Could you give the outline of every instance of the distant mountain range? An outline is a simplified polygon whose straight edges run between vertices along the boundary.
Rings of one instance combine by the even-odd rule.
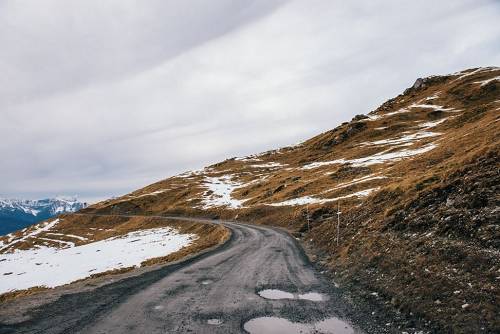
[[[32,200],[10,199],[0,199],[0,235],[2,235],[15,231],[65,212],[74,212],[84,208],[86,204],[78,201],[76,198],[53,198],[51,199]]]

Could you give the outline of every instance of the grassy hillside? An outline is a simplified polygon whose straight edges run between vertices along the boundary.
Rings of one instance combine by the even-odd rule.
[[[154,214],[213,217],[286,227],[303,241],[322,265],[329,269],[336,281],[369,300],[421,319],[440,332],[500,332],[500,288],[500,248],[499,171],[500,67],[490,67],[462,71],[454,74],[420,79],[410,88],[366,115],[358,115],[348,122],[297,145],[242,158],[232,158],[198,171],[187,172],[156,183],[119,198],[104,201],[82,211],[89,213]],[[340,232],[336,227],[338,205],[342,210]],[[340,237],[338,246],[336,240],[337,231]]]

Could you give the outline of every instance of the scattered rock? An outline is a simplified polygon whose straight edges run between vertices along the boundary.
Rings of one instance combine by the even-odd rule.
[[[412,87],[414,89],[418,89],[424,87],[424,79],[422,78],[418,78],[415,82]]]

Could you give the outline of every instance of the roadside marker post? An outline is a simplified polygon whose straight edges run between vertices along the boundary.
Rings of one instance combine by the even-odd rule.
[[[306,218],[307,222],[308,232],[310,232],[310,224],[309,209],[309,204],[307,204],[306,207]]]
[[[338,203],[337,216],[337,235],[336,240],[337,246],[339,246],[339,242],[340,228],[340,214],[341,216],[340,207],[340,202],[336,202]]]

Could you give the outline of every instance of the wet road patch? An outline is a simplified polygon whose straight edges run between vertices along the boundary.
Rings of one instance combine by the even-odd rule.
[[[224,322],[220,319],[213,318],[215,319],[209,319],[207,320],[207,324],[217,326],[222,324]]]
[[[308,292],[303,294],[293,293],[277,289],[265,289],[258,292],[258,295],[263,298],[272,300],[289,299],[297,299],[313,301],[317,302],[324,301],[328,300],[328,297],[324,294],[316,292]]]
[[[309,293],[302,294],[298,294],[298,298],[300,299],[312,301],[324,301],[328,300],[328,297],[325,295],[320,293],[314,292],[307,292]]]
[[[210,279],[203,279],[205,280],[201,280],[200,283],[203,285],[208,285],[213,283],[214,281]]]
[[[258,295],[266,299],[278,300],[281,299],[295,299],[295,298],[294,294],[284,291],[276,289],[266,289],[258,292]]]
[[[311,334],[315,333],[330,334],[354,334],[354,329],[347,323],[337,318],[333,317],[328,318],[313,324],[298,323],[290,321],[288,319],[276,317],[260,317],[249,320],[243,325],[245,332],[252,334],[276,334],[280,333],[293,334]]]

